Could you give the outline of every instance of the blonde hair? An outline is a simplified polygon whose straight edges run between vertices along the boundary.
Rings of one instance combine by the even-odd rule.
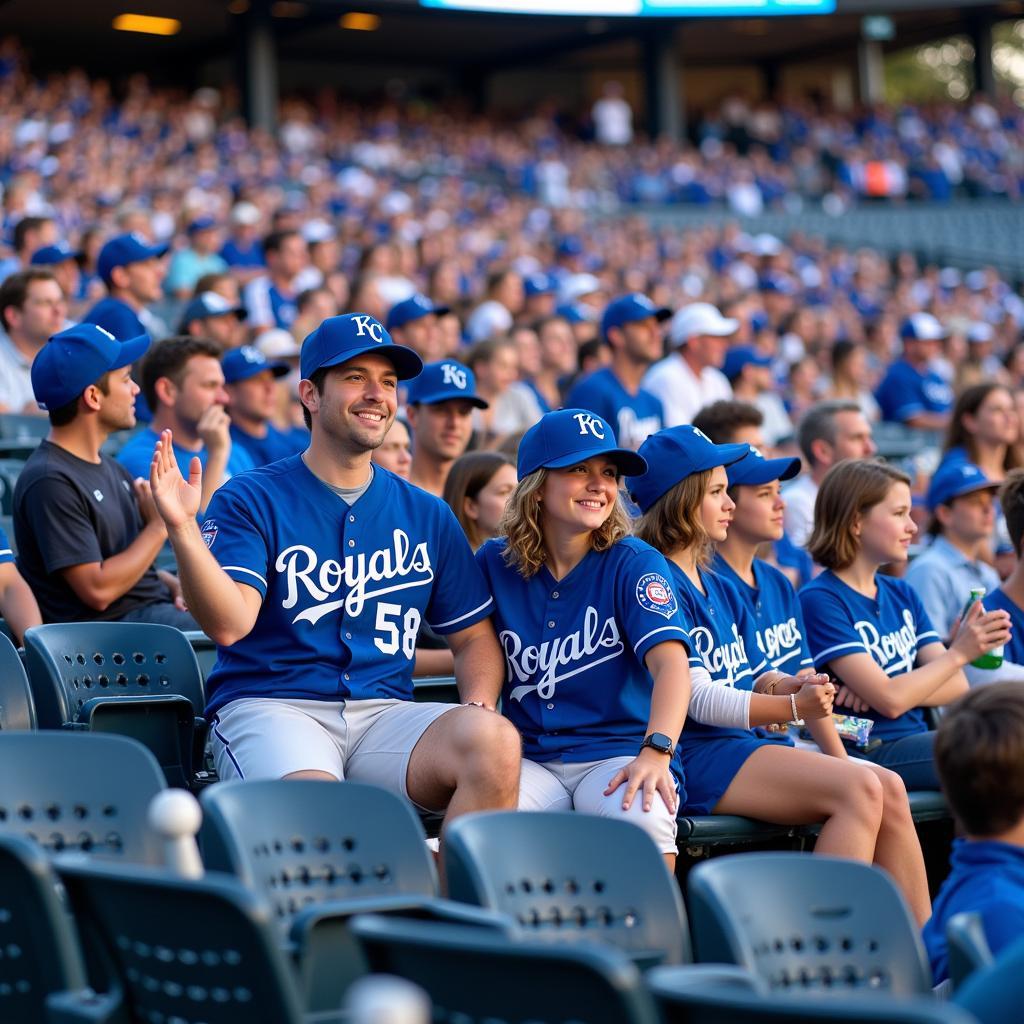
[[[549,471],[541,468],[521,479],[509,499],[499,526],[499,533],[507,538],[507,543],[503,556],[506,564],[516,568],[525,579],[535,575],[546,560],[542,524],[543,511],[539,498]],[[590,532],[590,546],[593,551],[603,552],[630,533],[629,519],[622,503],[621,497],[617,492],[611,513],[600,527]]]
[[[711,562],[712,544],[702,523],[702,503],[711,482],[713,470],[703,470],[689,475],[677,483],[658,500],[638,521],[635,532],[639,538],[667,556],[679,549],[696,549],[696,564],[704,568]]]
[[[886,498],[895,483],[911,484],[910,479],[905,473],[885,463],[869,459],[843,460],[828,470],[822,482],[815,501],[813,531],[806,549],[815,562],[829,569],[843,569],[852,564],[858,552],[859,542],[852,532],[857,519]]]

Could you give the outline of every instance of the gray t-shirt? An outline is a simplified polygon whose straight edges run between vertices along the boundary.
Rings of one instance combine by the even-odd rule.
[[[343,488],[332,485],[325,481],[321,481],[335,494],[350,507],[368,490],[373,480],[374,474],[374,468],[371,462],[369,476],[364,483],[353,488]]]

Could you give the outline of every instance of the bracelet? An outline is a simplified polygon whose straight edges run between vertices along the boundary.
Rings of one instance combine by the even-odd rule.
[[[799,726],[804,726],[804,721],[799,716],[797,708],[795,694],[791,693],[789,695],[792,713],[792,722]]]
[[[485,708],[485,704],[480,701],[467,701],[461,705],[465,707],[471,706]]]

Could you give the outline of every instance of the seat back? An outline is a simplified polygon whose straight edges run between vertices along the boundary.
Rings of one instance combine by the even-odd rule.
[[[759,974],[772,989],[812,989],[842,994],[851,989],[882,990],[901,996],[931,992],[931,979],[921,940],[904,900],[892,881],[878,869],[858,862],[794,853],[746,853],[716,859],[697,865],[689,875],[689,904],[698,961],[735,963]]]
[[[628,822],[577,813],[492,812],[459,817],[448,826],[445,839],[445,864],[449,897],[508,914],[533,938],[558,941],[592,939],[610,943],[631,954],[649,955],[656,962],[681,963],[690,959],[686,918],[678,888],[654,843],[644,831]]]
[[[1021,1008],[1024,1003],[1024,939],[1020,939],[1007,949],[1003,950],[992,964],[974,973],[954,995],[953,1002],[973,1015],[979,1024],[1008,1024],[1013,1021],[1020,1020]]]
[[[302,780],[226,781],[203,791],[201,798],[204,815],[200,841],[207,869],[231,873],[268,901],[285,928],[299,911],[312,905],[346,899],[401,895],[436,896],[437,877],[421,825],[408,802],[379,787],[351,782],[332,784]]]
[[[171,626],[149,623],[84,622],[48,624],[32,628],[25,635],[26,664],[35,697],[40,728],[57,728],[77,720],[86,702],[98,697],[179,695],[189,699],[197,716],[203,713],[205,702],[199,668],[192,647],[182,632]]]
[[[426,989],[434,1004],[432,1021],[468,1024],[485,1021],[489,1024],[530,1021],[539,1024],[571,1021],[580,1024],[655,1024],[658,1016],[637,968],[621,952],[587,944],[568,946],[508,941],[480,930],[366,914],[353,920],[352,930],[365,953],[372,971],[406,978]]]
[[[202,1021],[206,1024],[236,1024],[240,1021],[270,1024],[300,1024],[301,1006],[289,966],[282,959],[269,908],[232,878],[210,875],[196,881],[176,878],[150,868],[106,865],[66,855],[55,862],[82,933],[100,944],[107,963],[123,994],[127,1018],[133,1021]]]
[[[0,834],[16,834],[34,841],[51,853],[73,850],[130,862],[161,864],[164,854],[159,838],[148,828],[146,816],[150,800],[166,786],[160,769],[149,751],[134,741],[118,736],[47,732],[0,733]]]
[[[958,989],[967,978],[977,970],[986,967],[993,962],[993,956],[987,940],[981,915],[976,912],[962,912],[951,917],[946,926],[949,972],[954,988]]]
[[[57,880],[44,853],[33,842],[14,836],[0,836],[0,998],[0,1019],[6,1024],[38,1024],[46,1018],[45,1001],[49,994],[81,988],[85,982],[84,970],[72,923],[57,896]]]
[[[13,516],[13,499],[16,483],[19,475],[24,466],[24,462],[16,459],[0,458],[0,512],[5,516]]]
[[[38,726],[34,701],[26,671],[19,655],[14,645],[6,635],[0,634],[0,731],[17,730],[33,730]]]

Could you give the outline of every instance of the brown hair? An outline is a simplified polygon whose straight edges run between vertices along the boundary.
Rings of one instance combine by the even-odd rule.
[[[6,311],[10,306],[22,311],[28,296],[29,286],[36,281],[58,281],[52,272],[42,267],[32,267],[9,275],[0,286],[0,326],[6,331],[11,330],[6,315]]]
[[[165,376],[180,388],[187,363],[196,356],[206,356],[220,361],[223,349],[211,340],[186,336],[177,336],[164,339],[152,347],[143,359],[141,366],[142,390],[151,411],[156,412],[160,404],[155,391],[157,381]]]
[[[973,435],[969,433],[964,423],[964,416],[969,415],[975,416],[989,395],[998,390],[1005,391],[1012,396],[1012,390],[1005,385],[997,382],[990,381],[970,386],[963,390],[956,400],[951,416],[942,452],[947,452],[954,448],[963,447],[966,451],[971,462],[977,462],[978,452]],[[1004,471],[1021,467],[1021,458],[1018,446],[1011,443],[1007,448],[1003,466]]]
[[[999,502],[1005,518],[1009,537],[1015,553],[1019,555],[1021,550],[1021,543],[1024,538],[1024,469],[1015,469],[1008,474],[999,491]]]
[[[639,538],[667,556],[679,549],[697,548],[697,564],[704,566],[710,563],[712,546],[703,525],[701,507],[712,477],[712,470],[704,470],[689,475],[677,483],[668,491],[638,520],[635,532]]]
[[[955,816],[968,834],[980,837],[998,835],[1016,826],[1024,816],[1024,691],[1017,682],[1000,682],[973,689],[953,704],[941,720],[935,737],[934,756],[937,774]]]
[[[547,558],[541,523],[542,515],[539,495],[550,471],[541,468],[521,479],[510,497],[498,531],[508,539],[504,555],[505,563],[516,568],[524,578],[532,578]],[[616,494],[615,502],[610,514],[601,527],[590,532],[590,548],[601,553],[630,533],[630,523],[620,495]]]
[[[442,495],[444,501],[449,505],[463,529],[474,552],[487,538],[481,535],[478,524],[465,514],[465,502],[467,498],[475,500],[481,491],[491,480],[502,466],[514,464],[506,454],[494,451],[479,451],[464,454],[453,463],[447,476]]]
[[[816,562],[829,569],[841,569],[850,565],[857,556],[858,542],[852,531],[857,518],[884,500],[895,483],[910,484],[910,479],[906,474],[890,465],[875,460],[860,459],[842,461],[827,471],[817,495],[814,510],[814,528],[806,550]]]
[[[714,444],[732,443],[737,429],[744,427],[761,427],[764,422],[764,416],[758,408],[750,403],[733,400],[719,400],[701,409],[693,418],[692,425],[708,436]]]

